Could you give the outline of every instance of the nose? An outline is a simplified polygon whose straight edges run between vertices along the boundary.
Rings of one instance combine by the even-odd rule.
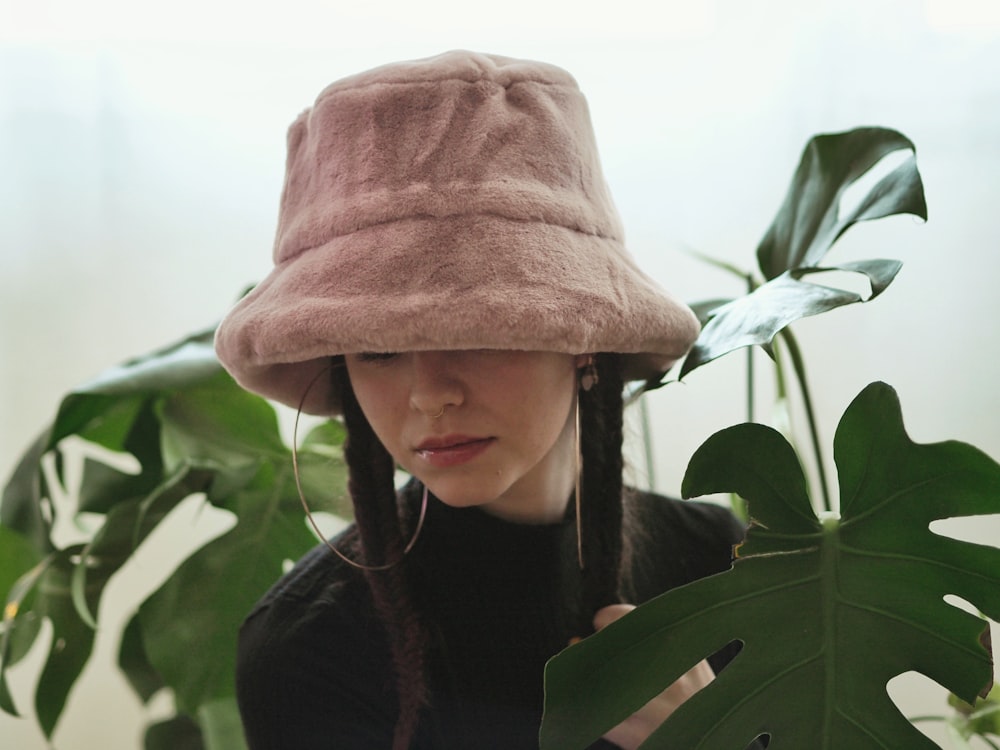
[[[413,352],[411,358],[410,405],[412,409],[432,418],[439,418],[450,407],[461,405],[465,396],[463,382],[453,357],[447,352]]]

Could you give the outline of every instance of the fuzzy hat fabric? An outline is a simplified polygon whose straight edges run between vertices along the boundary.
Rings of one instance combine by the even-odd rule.
[[[286,172],[271,274],[232,309],[217,331],[216,347],[220,360],[244,388],[297,408],[308,387],[303,412],[328,415],[339,411],[327,377],[315,380],[333,355],[356,352],[476,349],[539,350],[576,353],[608,351],[625,353],[627,379],[643,379],[664,373],[692,344],[700,328],[692,312],[642,273],[624,247],[622,228],[602,174],[585,98],[568,72],[548,64],[459,51],[423,60],[387,65],[331,84],[289,128]]]

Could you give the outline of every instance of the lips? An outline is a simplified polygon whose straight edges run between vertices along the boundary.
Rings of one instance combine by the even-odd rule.
[[[462,464],[472,460],[487,450],[495,442],[495,438],[460,435],[447,435],[427,439],[421,442],[415,449],[417,455],[432,466],[439,468],[445,468]]]

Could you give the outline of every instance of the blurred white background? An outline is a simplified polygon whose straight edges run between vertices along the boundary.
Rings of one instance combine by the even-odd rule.
[[[52,417],[63,393],[107,367],[217,322],[244,287],[266,275],[283,169],[285,128],[328,82],[374,65],[462,48],[547,60],[571,70],[589,99],[607,176],[626,224],[631,249],[651,275],[689,301],[741,293],[733,279],[683,254],[689,247],[748,268],[810,135],[866,125],[896,127],[916,142],[931,221],[899,217],[853,228],[830,257],[831,262],[856,257],[899,258],[904,270],[883,297],[795,326],[804,348],[823,435],[829,443],[842,410],[869,381],[885,380],[899,391],[910,435],[921,442],[958,438],[1000,458],[1000,337],[996,332],[1000,270],[1000,3],[995,0],[851,0],[803,3],[798,0],[619,0],[613,3],[512,0],[490,6],[456,1],[337,3],[180,0],[167,4],[119,0],[4,0],[0,12],[0,470],[6,478],[19,454]],[[167,572],[158,564],[213,530],[194,509],[151,543],[136,569],[108,588],[95,661],[76,688],[53,742],[61,750],[137,749],[144,715],[112,664],[116,630],[141,592],[153,590]],[[713,431],[743,419],[743,356],[735,356],[693,373],[685,385],[667,387],[651,398],[658,488],[676,494],[689,455]],[[29,717],[20,721],[0,713],[2,747],[33,750],[47,746],[30,717],[34,661],[14,673],[15,698]],[[907,714],[943,712],[943,691],[928,681],[908,678],[892,685]],[[957,535],[997,544],[1000,518],[958,526]],[[767,420],[770,389],[765,358],[759,357],[761,419]]]

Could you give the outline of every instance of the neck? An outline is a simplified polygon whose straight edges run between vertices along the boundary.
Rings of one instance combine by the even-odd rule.
[[[542,498],[525,499],[504,497],[481,507],[484,512],[506,521],[514,523],[539,525],[557,523],[564,519],[570,496],[573,491],[573,482],[571,478],[568,487],[557,495],[550,494]]]

